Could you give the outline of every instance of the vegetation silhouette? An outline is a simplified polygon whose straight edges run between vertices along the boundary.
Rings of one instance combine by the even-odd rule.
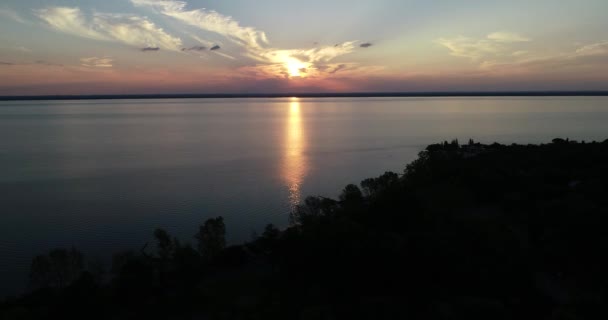
[[[59,250],[34,258],[31,269],[32,293],[1,302],[0,319],[77,318],[108,319],[345,319],[356,318],[385,319],[405,318],[424,319],[599,319],[608,317],[608,261],[605,257],[608,247],[608,141],[588,143],[556,139],[552,143],[537,145],[486,145],[470,141],[462,146],[456,140],[428,146],[401,174],[390,172],[344,188],[338,199],[309,197],[291,213],[291,225],[284,230],[268,225],[262,235],[243,245],[226,247],[224,222],[221,217],[206,221],[195,236],[197,247],[181,243],[162,229],[155,230],[156,250],[116,253],[109,274],[101,277],[91,263],[85,267],[82,254],[75,250]]]

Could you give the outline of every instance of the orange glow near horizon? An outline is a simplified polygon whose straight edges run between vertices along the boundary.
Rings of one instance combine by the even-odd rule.
[[[299,98],[292,98],[289,106],[286,124],[285,141],[285,149],[283,169],[283,178],[288,187],[290,204],[294,206],[301,202],[301,186],[308,170],[308,163],[305,155],[306,145],[306,139],[302,121]]]

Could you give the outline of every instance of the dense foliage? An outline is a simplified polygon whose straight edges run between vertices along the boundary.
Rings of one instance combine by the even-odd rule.
[[[379,177],[365,180],[359,185],[347,185],[338,199],[310,197],[292,213],[292,225],[283,231],[269,225],[261,236],[244,245],[225,247],[225,228],[222,218],[208,220],[198,231],[196,249],[179,241],[160,229],[155,232],[157,248],[117,254],[111,269],[104,273],[98,268],[86,266],[77,250],[57,250],[33,260],[31,274],[32,292],[19,298],[6,300],[0,307],[1,319],[73,318],[112,319],[148,318],[159,319],[337,319],[360,318],[383,319],[407,318],[434,319],[608,319],[608,263],[604,256],[608,253],[608,143],[585,143],[556,139],[552,143],[543,145],[484,145],[472,142],[460,146],[457,141],[429,146],[402,174],[388,172]]]

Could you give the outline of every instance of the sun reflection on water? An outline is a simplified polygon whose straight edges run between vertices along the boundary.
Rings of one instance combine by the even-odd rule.
[[[300,103],[298,98],[292,98],[289,107],[286,124],[285,143],[285,149],[283,171],[283,176],[288,188],[290,205],[295,206],[301,202],[301,187],[308,169],[308,163],[305,155],[306,145],[306,139],[301,116]]]

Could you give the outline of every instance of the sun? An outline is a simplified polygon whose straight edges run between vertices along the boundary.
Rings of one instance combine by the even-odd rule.
[[[295,58],[291,57],[285,62],[285,65],[290,77],[305,77],[306,73],[306,69],[308,69],[309,65],[309,64],[303,62]]]

